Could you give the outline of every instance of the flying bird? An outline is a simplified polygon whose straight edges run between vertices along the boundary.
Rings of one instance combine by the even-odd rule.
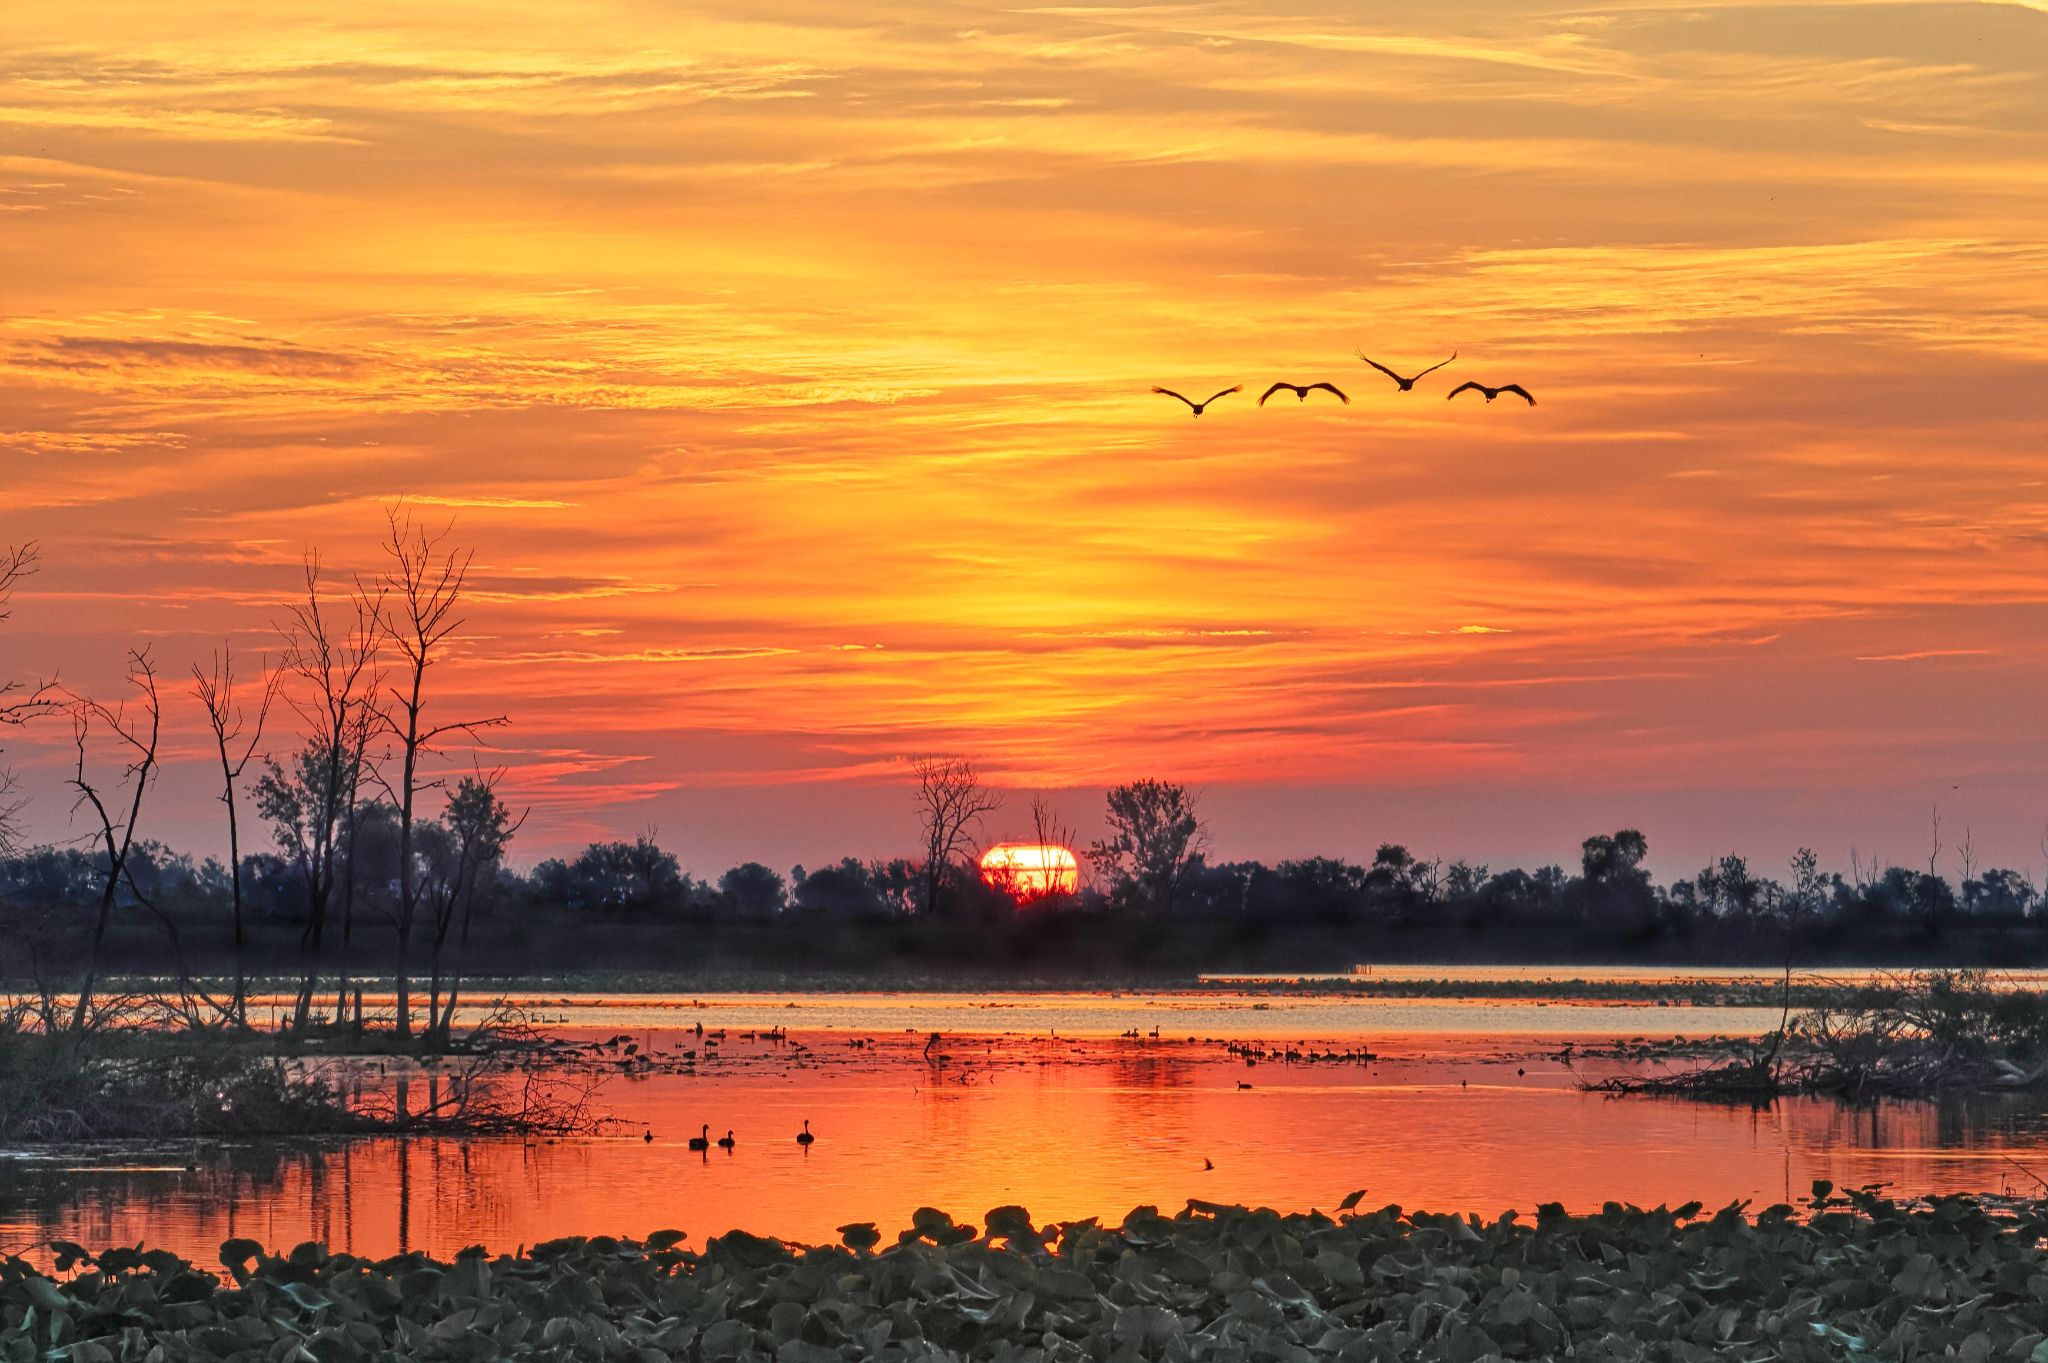
[[[1358,358],[1395,381],[1400,391],[1405,392],[1411,391],[1415,383],[1428,374],[1443,367],[1457,358],[1457,351],[1446,360],[1423,370],[1413,377],[1404,377],[1368,357],[1360,350]]]
[[[1273,394],[1286,390],[1294,392],[1297,396],[1298,401],[1304,401],[1309,392],[1320,389],[1329,391],[1348,406],[1349,398],[1333,384],[1326,382],[1313,383],[1306,386],[1284,382],[1276,382],[1260,397],[1259,404],[1262,408]]]
[[[1481,392],[1489,403],[1503,393],[1512,393],[1523,398],[1531,406],[1536,405],[1536,400],[1523,388],[1517,384],[1508,384],[1495,387],[1490,387],[1476,382],[1468,381],[1453,389],[1447,396],[1448,400],[1467,390],[1475,390]]]
[[[1155,385],[1151,391],[1156,394],[1165,395],[1178,399],[1190,407],[1193,416],[1198,418],[1210,404],[1224,396],[1240,392],[1243,385],[1234,386],[1218,392],[1200,402],[1196,402],[1175,391]]]

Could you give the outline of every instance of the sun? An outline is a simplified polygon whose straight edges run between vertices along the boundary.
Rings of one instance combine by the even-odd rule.
[[[1053,896],[1073,893],[1078,888],[1078,861],[1072,850],[1062,845],[1034,843],[1003,843],[990,848],[981,858],[980,867],[984,881],[1023,904]]]

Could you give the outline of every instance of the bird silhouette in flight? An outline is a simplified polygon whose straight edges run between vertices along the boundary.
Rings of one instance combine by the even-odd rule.
[[[1305,401],[1309,392],[1317,390],[1327,390],[1348,405],[1350,398],[1333,384],[1328,382],[1320,382],[1307,385],[1301,385],[1284,382],[1276,382],[1260,397],[1258,405],[1263,407],[1273,395],[1284,390],[1294,392],[1297,396],[1298,401]]]
[[[1175,391],[1155,385],[1151,391],[1156,394],[1170,396],[1183,402],[1191,408],[1192,416],[1197,418],[1202,415],[1206,407],[1222,397],[1242,391],[1242,385],[1234,386],[1218,392],[1200,402],[1196,402]]]
[[[1531,406],[1536,405],[1536,400],[1524,388],[1517,384],[1509,384],[1493,387],[1469,381],[1453,389],[1447,396],[1448,400],[1467,390],[1475,390],[1481,392],[1489,403],[1503,393],[1512,393],[1522,398]]]
[[[1421,371],[1413,377],[1405,377],[1369,358],[1360,350],[1357,358],[1395,381],[1400,392],[1411,391],[1415,383],[1428,374],[1443,367],[1457,358],[1457,351],[1446,360]]]

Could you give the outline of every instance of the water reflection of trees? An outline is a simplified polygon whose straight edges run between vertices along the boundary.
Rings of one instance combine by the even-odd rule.
[[[17,1244],[65,1237],[94,1247],[145,1242],[210,1262],[214,1248],[225,1239],[244,1235],[281,1249],[310,1238],[340,1249],[382,1254],[397,1246],[447,1252],[482,1238],[490,1227],[504,1222],[507,1198],[531,1193],[536,1171],[526,1168],[519,1142],[370,1138],[317,1144],[261,1142],[221,1146],[102,1151],[85,1159],[17,1162],[0,1185],[0,1223],[15,1228],[7,1238]]]
[[[1851,1103],[1821,1096],[1781,1100],[1787,1125],[1795,1137],[1810,1145],[1879,1151],[1923,1149],[1965,1150],[2039,1145],[2048,1131],[2048,1105],[2038,1095],[1955,1093],[1929,1101],[1888,1097],[1867,1103]]]

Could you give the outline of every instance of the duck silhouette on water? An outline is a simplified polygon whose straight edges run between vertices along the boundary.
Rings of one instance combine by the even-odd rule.
[[[809,1147],[816,1139],[809,1129],[808,1118],[803,1121],[803,1130],[794,1138],[800,1146]]]
[[[708,1135],[709,1129],[708,1124],[703,1124],[700,1136],[688,1139],[688,1148],[693,1151],[707,1151],[711,1143]]]

